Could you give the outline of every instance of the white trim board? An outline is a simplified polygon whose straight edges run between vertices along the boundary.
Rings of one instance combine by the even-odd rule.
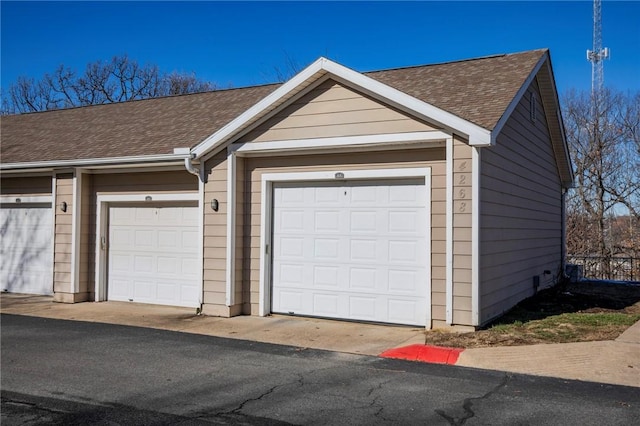
[[[431,248],[431,167],[423,168],[405,168],[344,171],[338,170],[322,172],[264,173],[261,179],[261,205],[260,236],[259,313],[260,317],[271,314],[271,284],[272,244],[273,184],[279,182],[304,182],[358,180],[393,179],[406,178],[425,178],[426,206],[428,210],[426,232],[425,238]],[[427,317],[425,321],[427,328],[431,328],[432,314],[431,285],[432,281],[431,250],[429,250],[425,262],[428,288],[426,300],[427,306]]]
[[[194,201],[201,205],[201,195],[199,191],[197,192],[181,193],[157,193],[153,192],[141,193],[113,194],[98,194],[96,198],[96,218],[95,273],[94,290],[95,294],[94,299],[97,302],[106,300],[107,291],[106,286],[107,270],[106,266],[107,262],[107,251],[105,246],[108,229],[108,207],[113,204],[138,203],[179,202]],[[203,280],[200,279],[202,293]],[[152,200],[145,200],[149,196]],[[202,247],[202,240],[200,244]]]
[[[445,228],[446,238],[446,250],[445,257],[446,261],[445,274],[445,318],[446,324],[451,325],[453,322],[453,263],[454,259],[453,252],[453,234],[454,230],[453,223],[453,200],[454,182],[453,178],[454,174],[454,150],[453,146],[454,140],[451,138],[447,140],[446,149],[446,220]]]
[[[416,132],[389,134],[322,138],[246,143],[231,144],[229,148],[240,155],[261,154],[273,151],[283,152],[286,151],[301,151],[323,149],[330,148],[332,153],[336,148],[345,149],[363,147],[368,147],[372,145],[389,146],[395,148],[406,143],[434,146],[441,146],[447,138],[451,138],[451,135],[441,131],[427,131],[423,132]]]
[[[140,156],[124,157],[102,158],[97,158],[70,160],[59,160],[36,162],[12,163],[8,163],[0,165],[0,170],[34,169],[43,168],[56,168],[69,167],[71,168],[80,166],[85,167],[95,166],[112,167],[129,167],[133,164],[140,163],[142,164],[147,163],[182,161],[186,158],[190,158],[190,154],[161,154],[157,155]]]
[[[418,99],[362,74],[322,57],[321,57],[252,107],[197,145],[191,151],[196,159],[203,157],[210,151],[215,149],[257,122],[266,118],[270,113],[290,100],[299,93],[317,83],[328,75],[337,81],[354,88],[385,103],[392,105],[417,116],[439,124],[448,129],[468,139],[471,145],[485,146],[491,144],[491,131]]]

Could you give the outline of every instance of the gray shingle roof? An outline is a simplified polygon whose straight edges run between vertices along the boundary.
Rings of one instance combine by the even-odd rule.
[[[3,164],[11,163],[169,154],[177,147],[193,147],[218,130],[280,86],[273,84],[187,95],[1,117],[0,122],[0,158]],[[526,52],[438,64],[370,72],[365,75],[454,114],[489,130],[493,128],[546,50],[535,50]]]

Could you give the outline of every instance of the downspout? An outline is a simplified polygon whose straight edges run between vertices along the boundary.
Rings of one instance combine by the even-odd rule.
[[[184,164],[186,171],[198,178],[198,186],[199,200],[198,204],[199,214],[200,252],[199,254],[200,264],[200,270],[203,270],[202,260],[203,258],[203,235],[202,235],[204,223],[204,215],[203,211],[204,205],[204,167],[198,167],[193,164],[193,161],[195,154],[191,152],[190,148],[174,148],[174,154],[188,154],[184,159]],[[196,310],[196,315],[201,315],[203,310],[203,298],[201,293],[199,300],[199,306]],[[203,277],[201,276],[201,282]]]
[[[191,154],[191,156],[184,159],[184,164],[186,169],[189,173],[194,175],[196,176],[200,179],[201,176],[199,168],[193,165],[193,162],[192,164],[194,154]]]

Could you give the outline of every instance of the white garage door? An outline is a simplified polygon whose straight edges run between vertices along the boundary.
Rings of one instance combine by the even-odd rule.
[[[109,207],[109,218],[108,299],[113,300],[191,307],[199,307],[201,288],[199,281],[198,211],[197,207],[148,207]]]
[[[286,183],[274,184],[273,276],[272,312],[402,324],[425,325],[427,314],[428,273],[426,269],[428,256],[426,191],[424,179],[376,182],[367,181],[312,183]]]
[[[1,290],[9,292],[36,294],[53,294],[53,251],[52,238],[53,230],[52,226],[53,216],[50,205],[39,205],[14,207],[3,205],[0,211],[0,236],[1,240],[0,265]]]

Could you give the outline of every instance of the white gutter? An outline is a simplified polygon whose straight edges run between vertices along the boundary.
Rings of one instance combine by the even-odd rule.
[[[173,154],[163,154],[144,156],[113,157],[111,158],[97,158],[74,160],[61,160],[34,162],[28,162],[0,164],[0,170],[13,170],[28,169],[51,168],[61,168],[84,167],[110,165],[114,165],[119,166],[123,164],[148,163],[179,161],[192,158],[187,148],[187,153],[183,152],[184,148],[176,148]]]

